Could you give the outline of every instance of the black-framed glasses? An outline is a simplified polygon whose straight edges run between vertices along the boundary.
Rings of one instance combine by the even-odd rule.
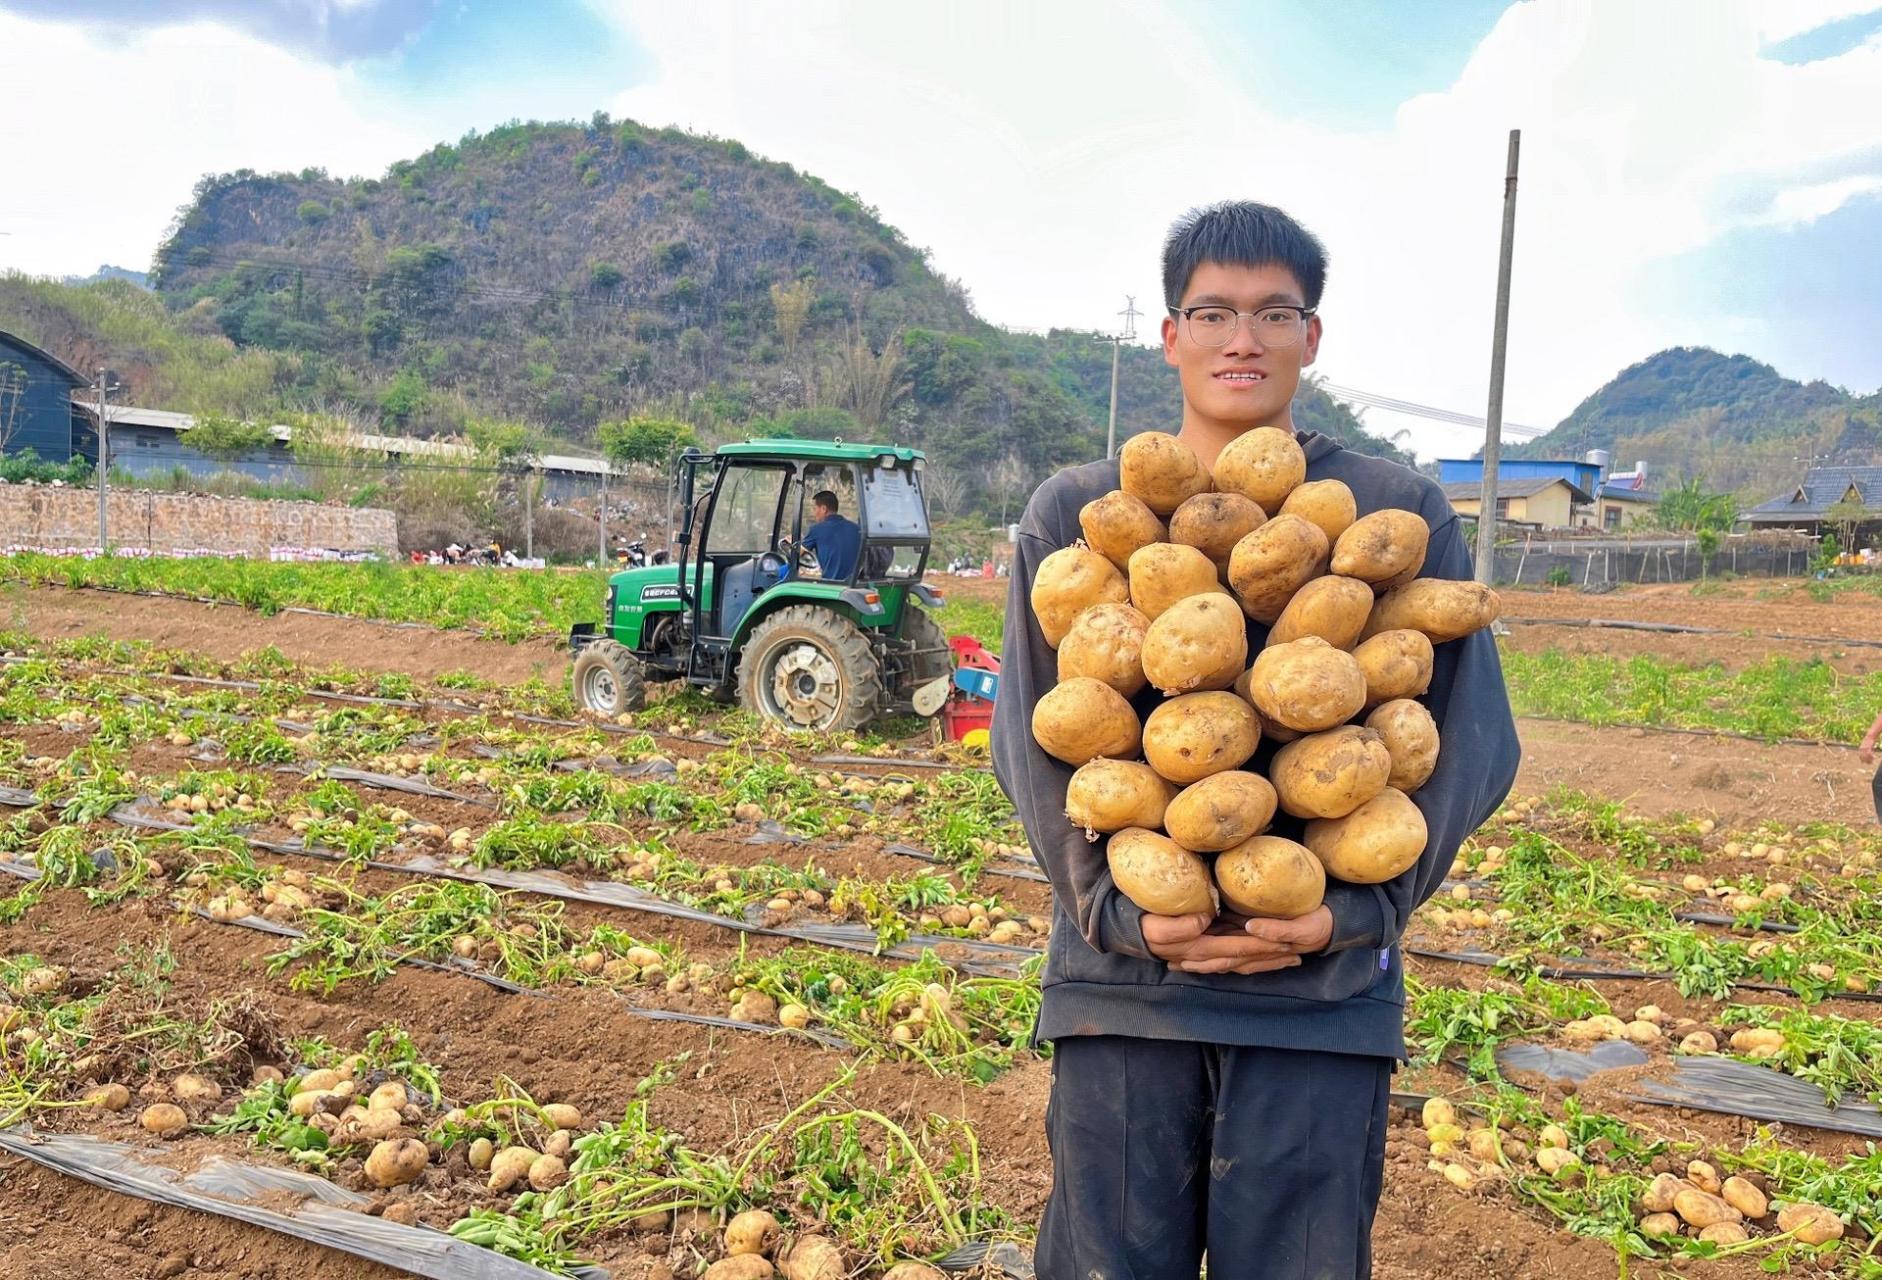
[[[1287,348],[1297,344],[1304,334],[1306,320],[1315,314],[1316,308],[1296,306],[1288,304],[1272,304],[1246,313],[1227,306],[1213,305],[1168,308],[1171,313],[1182,317],[1192,340],[1203,347],[1220,348],[1230,341],[1243,318],[1247,318],[1256,337],[1262,346],[1273,349]]]

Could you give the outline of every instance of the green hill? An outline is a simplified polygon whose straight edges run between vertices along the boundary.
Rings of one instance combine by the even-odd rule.
[[[378,414],[387,428],[425,434],[457,430],[472,413],[525,418],[576,441],[593,439],[596,423],[644,412],[682,418],[713,438],[760,430],[850,431],[916,443],[976,481],[1008,453],[1033,477],[1101,451],[1109,386],[1109,350],[1087,333],[1011,334],[977,319],[964,286],[932,271],[925,255],[858,198],[730,141],[597,118],[589,124],[511,124],[392,166],[383,179],[337,179],[317,170],[267,176],[246,171],[204,179],[158,252],[153,282],[186,331],[222,333],[239,347],[291,356],[289,397],[305,404],[347,405]],[[1154,349],[1127,349],[1120,391],[1119,435],[1175,425],[1180,403],[1175,378]],[[1306,389],[1299,404],[1301,421],[1384,456],[1405,457],[1316,390]]]

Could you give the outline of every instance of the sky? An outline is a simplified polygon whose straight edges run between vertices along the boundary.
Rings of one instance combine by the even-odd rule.
[[[200,176],[240,168],[378,175],[392,162],[509,119],[585,119],[595,111],[730,137],[859,195],[968,288],[984,318],[1013,327],[1113,329],[1129,295],[1156,326],[1159,244],[1171,220],[1189,206],[1225,198],[1263,199],[1292,211],[1330,248],[1319,373],[1335,384],[1472,414],[1485,411],[1507,132],[1522,129],[1505,415],[1512,423],[1549,427],[1623,367],[1670,345],[1711,345],[1866,393],[1882,378],[1882,0],[1431,0],[1028,0],[962,0],[919,6],[828,0],[697,6],[650,0],[0,0],[0,144],[11,162],[0,195],[0,268],[83,275],[104,262],[143,267]],[[1468,453],[1479,433],[1370,409],[1365,423],[1429,456]]]

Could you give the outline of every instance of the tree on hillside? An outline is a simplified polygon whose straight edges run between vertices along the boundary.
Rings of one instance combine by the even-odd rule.
[[[966,493],[967,481],[964,473],[951,467],[936,466],[931,463],[922,473],[921,485],[930,506],[945,511],[950,515],[959,515],[960,504]]]
[[[836,380],[838,405],[851,411],[865,428],[875,429],[887,422],[890,411],[913,387],[903,367],[903,337],[899,330],[886,341],[880,351],[873,351],[859,324],[853,326],[847,342],[837,352]]]
[[[604,423],[598,428],[599,443],[604,456],[614,466],[645,465],[663,473],[669,470],[684,449],[697,445],[698,437],[693,427],[678,421],[638,416],[630,420]]]
[[[798,279],[787,284],[773,283],[769,291],[773,306],[773,319],[774,327],[783,346],[786,363],[794,362],[799,342],[816,295],[814,285],[808,279]]]
[[[270,428],[235,418],[221,415],[206,415],[199,417],[183,439],[193,449],[225,465],[230,464],[267,445],[273,437]]]
[[[989,473],[989,489],[998,502],[1001,512],[1000,521],[1002,528],[1009,523],[1008,515],[1014,498],[1023,494],[1029,482],[1029,469],[1017,453],[1008,451]]]

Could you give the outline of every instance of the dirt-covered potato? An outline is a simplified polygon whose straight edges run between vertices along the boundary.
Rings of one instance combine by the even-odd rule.
[[[1381,883],[1392,879],[1415,864],[1424,850],[1428,834],[1423,814],[1405,793],[1390,787],[1343,818],[1313,820],[1307,823],[1304,843],[1320,860],[1329,875],[1352,884]]]
[[[1336,818],[1345,816],[1383,791],[1391,775],[1393,759],[1381,734],[1374,729],[1349,725],[1305,736],[1278,749],[1268,772],[1282,809],[1297,818]]]
[[[782,1229],[776,1217],[766,1210],[746,1210],[733,1217],[725,1230],[724,1239],[727,1254],[734,1256],[750,1254],[769,1255],[780,1239]]]
[[[1248,431],[1229,443],[1221,452],[1213,470],[1216,489],[1221,492],[1237,493],[1253,501],[1265,512],[1277,512],[1288,496],[1305,479],[1306,463],[1304,453],[1291,431],[1265,427]]]
[[[1423,705],[1410,699],[1396,699],[1382,704],[1372,711],[1365,723],[1367,728],[1378,733],[1391,758],[1389,785],[1408,794],[1422,787],[1435,769],[1440,749],[1439,734],[1432,716]]]
[[[1332,543],[1357,519],[1356,501],[1349,487],[1339,480],[1327,479],[1302,483],[1290,493],[1277,514],[1291,514],[1301,516],[1318,526]]]
[[[1224,592],[1192,596],[1174,603],[1149,624],[1142,646],[1142,669],[1150,684],[1168,696],[1206,689],[1228,689],[1247,667],[1248,653],[1245,616],[1236,602]]]
[[[1500,613],[1500,600],[1495,590],[1474,581],[1420,578],[1381,594],[1372,610],[1362,639],[1390,630],[1410,628],[1423,633],[1435,644],[1454,640],[1490,625]]]
[[[809,1235],[798,1238],[780,1257],[780,1264],[785,1280],[844,1280],[851,1272],[840,1248],[825,1236]]]
[[[1159,828],[1164,825],[1167,808],[1177,789],[1159,776],[1151,767],[1140,762],[1099,758],[1082,765],[1071,777],[1067,787],[1066,816],[1089,834],[1115,832],[1128,827]]]
[[[1364,708],[1365,678],[1353,656],[1332,646],[1318,636],[1309,635],[1293,641],[1264,649],[1255,659],[1248,682],[1249,697],[1264,719],[1303,733],[1318,732],[1346,722]]]
[[[1422,632],[1410,628],[1378,632],[1352,650],[1367,684],[1367,706],[1374,706],[1394,699],[1415,697],[1427,691],[1433,674],[1434,653],[1431,640]]]
[[[1277,801],[1274,787],[1261,775],[1241,770],[1230,770],[1207,777],[1180,791],[1163,812],[1162,824],[1169,837],[1191,852],[1212,853],[1228,849],[1266,830],[1275,813]]]
[[[1036,703],[1031,723],[1036,742],[1049,754],[1076,767],[1098,757],[1127,758],[1137,756],[1141,738],[1141,725],[1133,708],[1119,693],[1099,680],[1089,677],[1079,677],[1062,682],[1047,692]]]
[[[387,1189],[416,1181],[424,1172],[429,1160],[429,1152],[425,1143],[413,1138],[380,1141],[366,1158],[364,1173],[376,1188]]]
[[[1254,753],[1259,743],[1259,722],[1251,705],[1230,691],[1197,692],[1170,699],[1151,712],[1144,725],[1142,749],[1151,767],[1164,778],[1180,785],[1195,783],[1210,775],[1241,767]]]
[[[1237,543],[1230,557],[1229,582],[1248,615],[1269,625],[1277,620],[1297,590],[1324,571],[1329,551],[1329,542],[1319,527],[1297,515],[1279,515],[1259,526]]]
[[[1422,567],[1428,544],[1429,528],[1424,519],[1416,513],[1400,509],[1384,509],[1360,518],[1342,533],[1332,548],[1331,571],[1336,574],[1355,578],[1384,589],[1410,582]]]
[[[1116,887],[1146,912],[1163,915],[1181,915],[1199,912],[1215,913],[1219,906],[1207,863],[1158,832],[1133,827],[1111,836],[1107,851],[1107,862]]]
[[[1158,432],[1144,432],[1127,439],[1119,451],[1121,486],[1123,491],[1138,498],[1158,516],[1168,517],[1188,498],[1212,490],[1211,473],[1191,449],[1174,435]]]
[[[1374,593],[1368,584],[1356,578],[1328,575],[1310,580],[1296,592],[1270,630],[1266,643],[1268,647],[1293,641],[1307,635],[1317,635],[1337,649],[1352,649],[1363,629],[1374,602]]]
[[[1216,564],[1219,576],[1225,580],[1232,551],[1240,539],[1266,521],[1267,515],[1263,508],[1244,495],[1233,493],[1209,493],[1197,495],[1185,501],[1169,519],[1168,540],[1175,543],[1197,547]]]
[[[1066,547],[1050,553],[1038,566],[1030,594],[1030,602],[1048,645],[1056,649],[1080,613],[1099,603],[1127,603],[1129,592],[1125,578],[1108,559],[1083,547]]]
[[[1130,602],[1153,623],[1167,609],[1179,601],[1200,594],[1223,592],[1214,563],[1196,547],[1163,543],[1144,547],[1131,556],[1129,571]]]
[[[1325,888],[1325,871],[1313,854],[1295,841],[1266,835],[1256,836],[1217,856],[1213,873],[1224,904],[1245,916],[1290,919],[1308,913],[1322,904]]]
[[[768,1259],[758,1254],[741,1254],[720,1259],[707,1267],[701,1280],[768,1280],[777,1273]]]
[[[1142,652],[1149,621],[1139,610],[1127,604],[1108,603],[1093,606],[1079,615],[1059,644],[1057,654],[1057,675],[1060,682],[1082,676],[1098,679],[1129,699],[1146,686]]]
[[[1080,523],[1084,538],[1090,549],[1106,557],[1122,572],[1127,571],[1130,555],[1141,547],[1168,540],[1168,534],[1163,521],[1139,499],[1121,490],[1115,490],[1086,504],[1080,511]]]

